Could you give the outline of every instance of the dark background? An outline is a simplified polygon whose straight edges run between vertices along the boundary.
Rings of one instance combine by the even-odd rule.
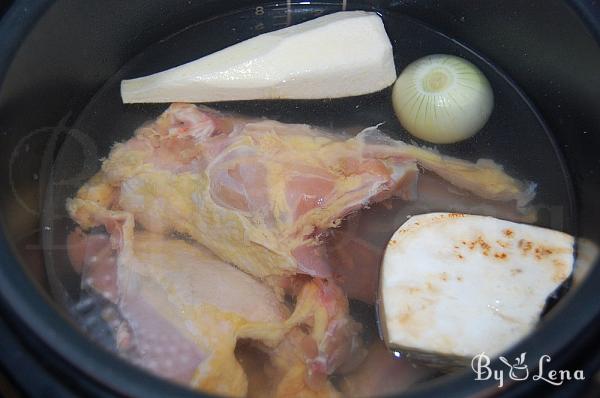
[[[12,1],[10,0],[0,0],[0,15],[2,15],[7,8],[12,4]]]

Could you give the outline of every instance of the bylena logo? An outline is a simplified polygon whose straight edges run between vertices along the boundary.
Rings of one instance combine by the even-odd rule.
[[[504,364],[507,368],[497,369],[492,369],[490,357],[483,352],[474,356],[471,362],[471,367],[475,374],[475,380],[478,381],[494,379],[498,382],[499,389],[504,386],[506,378],[515,381],[522,381],[530,378],[535,381],[543,381],[556,386],[562,385],[565,381],[576,380],[586,380],[582,369],[573,371],[567,370],[547,370],[547,366],[551,359],[549,355],[542,355],[539,359],[537,369],[530,374],[528,366],[525,362],[526,357],[526,353],[521,353],[521,355],[515,358],[513,364],[503,356],[499,357],[500,362]]]
[[[515,358],[515,364],[510,364],[507,359],[503,356],[499,357],[500,361],[509,367],[509,375],[510,379],[518,381],[525,380],[529,377],[529,371],[527,365],[523,362],[525,362],[525,357],[526,353],[522,353],[519,357]]]

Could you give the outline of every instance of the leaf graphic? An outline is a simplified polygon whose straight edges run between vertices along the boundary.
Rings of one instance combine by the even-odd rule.
[[[521,353],[521,354],[519,358],[516,358],[516,361],[518,365],[523,365],[525,361],[525,357],[526,353],[525,352]]]
[[[512,368],[512,366],[505,357],[501,356],[499,358],[501,362],[502,362],[510,368]]]

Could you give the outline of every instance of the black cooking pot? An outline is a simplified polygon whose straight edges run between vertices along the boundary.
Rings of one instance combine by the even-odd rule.
[[[0,238],[0,390],[34,396],[122,396],[135,397],[198,396],[193,392],[150,376],[94,344],[84,335],[49,286],[40,238],[47,226],[40,221],[51,168],[66,132],[103,84],[131,59],[152,44],[195,23],[242,8],[266,5],[254,0],[218,1],[141,0],[89,2],[62,0],[16,0],[6,11],[0,23],[0,200],[2,227]],[[588,383],[600,366],[600,297],[600,267],[593,257],[593,245],[600,245],[600,53],[600,5],[597,1],[521,0],[487,1],[471,0],[351,1],[314,3],[331,10],[347,8],[399,12],[425,24],[483,55],[496,67],[510,76],[529,98],[553,136],[556,150],[563,156],[573,189],[571,228],[579,240],[581,282],[577,280],[567,295],[546,315],[537,331],[507,354],[511,359],[526,351],[528,368],[535,369],[541,356],[547,353],[553,359],[546,369],[583,369]],[[445,376],[407,392],[407,396],[521,395],[532,392],[549,395],[560,390],[542,381],[513,382],[499,391],[496,380],[475,381],[471,370]],[[578,395],[590,384],[571,380],[560,391]],[[531,143],[513,143],[519,158],[527,158]],[[296,7],[308,7],[310,2],[291,2]],[[102,156],[107,153],[88,153],[89,158]],[[198,38],[212,42],[214,37]]]

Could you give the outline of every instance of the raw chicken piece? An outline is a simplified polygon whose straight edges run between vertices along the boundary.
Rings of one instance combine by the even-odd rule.
[[[528,186],[506,175],[499,166],[488,160],[481,160],[475,164],[457,159],[444,157],[432,151],[391,140],[373,128],[366,129],[355,137],[347,139],[306,125],[284,124],[268,120],[253,121],[226,117],[211,110],[187,104],[174,104],[154,122],[137,130],[135,138],[114,147],[99,173],[80,189],[76,197],[68,202],[69,213],[84,229],[96,225],[93,215],[100,208],[122,209],[132,214],[136,222],[153,232],[180,232],[203,244],[222,259],[259,278],[303,273],[321,277],[332,276],[319,235],[324,231],[337,226],[346,215],[369,204],[394,196],[409,199],[414,197],[419,164],[433,171],[454,184],[485,198],[518,202],[524,206],[533,196],[533,186]]]
[[[362,327],[349,316],[348,302],[342,290],[333,282],[314,278],[304,282],[300,288],[296,298],[296,305],[293,313],[282,326],[284,333],[289,329],[289,325],[310,325],[310,331],[302,341],[302,347],[305,352],[305,361],[309,368],[309,384],[320,384],[319,378],[323,379],[338,369],[342,371],[352,368],[362,361],[366,353],[363,349],[359,334]],[[244,330],[244,335],[256,338],[253,329],[257,325],[252,325]],[[258,325],[258,330],[263,342],[267,342],[261,330],[262,325]]]
[[[275,381],[273,391],[267,396],[286,397],[328,397],[339,395],[327,378],[334,373],[344,373],[353,369],[362,362],[366,354],[359,335],[362,326],[349,317],[347,299],[339,287],[332,282],[315,279],[302,282],[296,301],[296,307],[293,314],[279,327],[283,333],[286,333],[285,338],[276,340],[278,344],[271,344],[263,331],[264,325],[251,325],[242,331],[244,336],[259,340],[270,348],[267,352],[270,356],[272,377]],[[270,325],[270,331],[277,330],[278,325]],[[289,325],[303,325],[303,327],[295,327],[289,330]],[[277,338],[277,333],[268,336]]]
[[[78,229],[69,238],[71,259],[76,269],[82,269],[83,283],[92,287],[117,304],[128,325],[117,333],[119,348],[126,351],[135,346],[135,355],[128,357],[141,366],[164,377],[191,385],[208,392],[238,396],[246,395],[247,377],[234,355],[237,339],[252,339],[263,347],[273,363],[279,377],[273,393],[281,397],[293,396],[297,393],[307,396],[329,396],[338,394],[327,380],[328,376],[343,366],[347,367],[364,356],[359,336],[360,326],[349,317],[346,298],[336,286],[325,281],[307,279],[299,287],[295,310],[291,315],[278,296],[269,288],[242,272],[218,259],[205,249],[182,241],[147,232],[133,232],[133,218],[128,213],[99,209],[95,215],[111,234],[110,241],[106,235],[85,235]],[[287,361],[291,358],[296,359],[292,371]]]
[[[88,251],[83,270],[83,283],[91,286],[116,303],[128,324],[125,336],[130,342],[124,346],[123,337],[117,334],[119,348],[126,351],[132,343],[135,347],[135,355],[128,355],[133,362],[166,378],[195,386],[209,392],[238,396],[245,395],[247,384],[246,376],[234,356],[237,333],[241,326],[253,322],[280,323],[287,317],[288,311],[272,290],[231,266],[222,262],[205,249],[182,241],[142,232],[136,233],[130,252],[127,247],[131,238],[124,238],[119,244],[121,248],[115,261],[109,240],[103,235],[85,236],[76,231],[69,240],[83,242]],[[81,258],[76,246],[71,246],[72,259]]]

